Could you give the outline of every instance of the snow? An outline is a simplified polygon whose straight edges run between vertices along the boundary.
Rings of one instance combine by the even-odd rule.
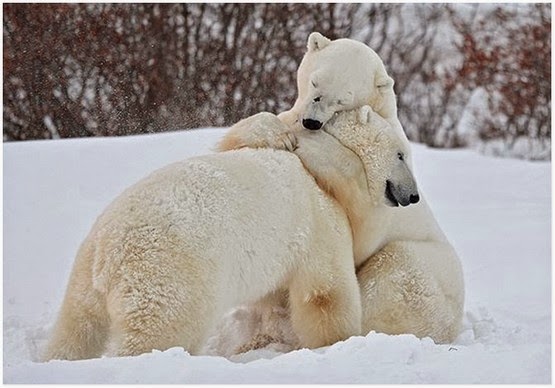
[[[464,267],[466,294],[464,330],[452,345],[436,345],[429,339],[418,339],[411,335],[391,336],[373,332],[364,337],[354,337],[325,348],[282,353],[278,347],[257,350],[227,358],[215,356],[191,356],[180,347],[133,357],[40,363],[36,361],[59,308],[76,250],[97,216],[110,201],[125,188],[156,168],[184,158],[208,152],[223,133],[224,129],[205,129],[163,134],[127,137],[39,141],[4,144],[4,359],[4,383],[388,383],[549,383],[551,379],[551,232],[551,163],[492,158],[467,150],[435,150],[413,144],[417,179],[442,227],[460,255]],[[239,309],[225,318],[214,343],[228,346],[243,335]]]

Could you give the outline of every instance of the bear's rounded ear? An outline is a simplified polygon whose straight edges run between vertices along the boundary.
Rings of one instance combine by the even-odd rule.
[[[331,41],[331,40],[321,34],[322,33],[316,32],[312,32],[309,36],[307,45],[308,51],[315,51],[320,50],[327,46]]]
[[[388,75],[378,74],[376,77],[375,82],[375,86],[378,88],[383,90],[389,88],[393,88],[394,84],[394,80],[389,76]]]

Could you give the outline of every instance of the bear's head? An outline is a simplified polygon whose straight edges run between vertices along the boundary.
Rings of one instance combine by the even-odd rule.
[[[363,43],[350,39],[343,39],[331,40],[317,32],[313,32],[308,39],[307,51],[298,69],[297,76],[298,97],[294,109],[299,114],[298,118],[304,128],[315,130],[319,129],[337,112],[355,109],[367,105],[371,106],[373,110],[384,117],[390,117],[396,114],[395,98],[393,90],[394,81],[387,73],[383,63],[377,54]]]
[[[412,173],[409,158],[409,145],[398,136],[392,129],[389,123],[368,106],[364,106],[355,110],[343,112],[334,115],[322,129],[330,134],[359,157],[365,170],[370,197],[374,203],[384,203],[389,206],[406,206],[419,202],[420,197],[418,191],[416,182]]]

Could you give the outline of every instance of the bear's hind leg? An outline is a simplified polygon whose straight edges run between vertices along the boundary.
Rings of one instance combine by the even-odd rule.
[[[107,317],[104,311],[97,311],[103,309],[103,302],[99,299],[92,303],[87,303],[92,299],[97,299],[92,295],[88,295],[85,300],[69,296],[66,297],[46,350],[42,358],[45,361],[54,359],[67,360],[76,360],[100,357],[103,353],[108,335],[108,322]]]
[[[139,260],[126,263],[117,288],[108,297],[108,310],[111,320],[111,334],[108,354],[112,356],[131,356],[150,352],[154,349],[163,350],[178,346],[193,354],[197,353],[201,348],[214,323],[219,319],[218,313],[222,310],[216,303],[214,280],[206,278],[206,272],[195,265],[195,261],[181,258],[176,261],[150,257],[148,260]]]
[[[104,296],[92,287],[92,263],[94,251],[91,241],[87,239],[83,243],[79,250],[59,314],[50,338],[42,358],[45,362],[52,359],[71,360],[89,359],[101,356],[105,349],[105,345],[107,340],[109,323]]]
[[[365,333],[372,330],[389,334],[413,334],[420,338],[430,337],[437,343],[447,343],[453,341],[458,334],[462,319],[464,296],[464,288],[461,268],[454,250],[446,242],[422,241],[395,241],[388,244],[364,263],[357,275],[360,286],[363,311],[362,325]]]

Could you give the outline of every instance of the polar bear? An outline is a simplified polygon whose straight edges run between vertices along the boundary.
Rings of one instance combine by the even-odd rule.
[[[396,137],[402,162],[412,172],[412,161],[410,145],[398,119],[393,83],[378,55],[364,44],[350,39],[330,40],[315,31],[309,36],[306,53],[297,72],[298,97],[292,109],[277,116],[263,112],[240,121],[232,127],[218,145],[220,151],[249,147],[269,147],[294,150],[321,186],[338,200],[347,211],[349,219],[355,230],[366,224],[371,235],[367,240],[366,233],[354,233],[354,255],[358,270],[358,279],[363,291],[364,331],[375,330],[391,334],[411,333],[421,337],[429,336],[439,343],[453,340],[461,323],[464,288],[459,260],[437,224],[426,202],[421,200],[417,207],[410,205],[409,212],[373,205],[371,216],[367,216],[369,210],[355,205],[359,200],[361,180],[372,169],[371,165],[364,165],[341,145],[335,145],[319,136],[320,149],[314,144],[297,148],[297,137],[307,137],[300,129],[334,128],[326,123],[337,113],[369,105],[374,112],[369,117],[386,132]],[[418,263],[427,257],[426,249],[437,249],[439,253],[433,257],[444,255],[451,277],[460,281],[455,284],[457,298],[447,302],[424,297],[413,297],[412,306],[395,302],[395,298],[402,300],[409,290],[398,286],[393,292],[384,294],[388,283],[394,284],[393,279],[421,269]],[[403,194],[390,182],[386,187],[386,195],[391,198],[389,205],[406,205],[417,202],[420,198],[410,190]],[[398,271],[394,265],[381,276],[382,286],[370,288],[377,283],[373,278],[372,262],[383,263],[377,258],[391,256],[396,260],[385,260],[389,263],[399,262]],[[250,309],[264,316],[273,316],[270,306],[278,304],[275,297],[269,296],[258,304],[260,308]],[[389,295],[382,303],[374,304],[371,293]],[[403,258],[406,244],[411,245],[414,251],[407,259]],[[428,276],[432,280],[437,276],[433,269]],[[276,327],[275,323],[267,322],[261,326]],[[407,319],[392,319],[396,315],[405,315]],[[281,337],[263,333],[263,338]],[[426,315],[427,311],[439,309],[436,313]],[[404,268],[406,263],[413,263],[414,267]],[[359,263],[373,257],[362,267]],[[380,220],[388,221],[381,228]],[[255,338],[253,342],[260,346],[260,341]],[[383,315],[380,309],[390,309]],[[368,218],[379,221],[368,223]],[[414,308],[417,303],[424,307]],[[441,272],[441,265],[435,269]],[[419,277],[411,277],[415,282]],[[374,132],[367,130],[369,136]],[[385,267],[380,263],[383,272]]]
[[[254,137],[256,147],[267,146],[291,150],[300,157],[305,167],[315,178],[321,187],[335,197],[346,211],[353,231],[353,253],[361,295],[363,314],[362,327],[364,334],[373,330],[390,334],[410,333],[420,337],[431,337],[437,344],[453,341],[461,329],[464,300],[464,283],[459,258],[441,230],[424,198],[415,191],[416,185],[400,185],[390,177],[412,177],[411,167],[405,158],[410,150],[405,138],[400,138],[387,119],[366,106],[358,110],[334,115],[324,126],[322,131],[295,131],[276,118],[265,115],[266,132],[255,126],[255,135],[250,131],[249,122],[260,125],[261,119],[247,118],[234,131],[233,136],[247,146]],[[261,324],[271,329],[260,328],[252,341],[240,347],[239,352],[281,341],[289,336],[283,334],[283,330],[267,319]],[[277,306],[284,307],[283,299],[274,297],[260,300],[249,312],[253,315],[272,316],[271,311]]]
[[[297,71],[297,98],[291,110],[280,113],[277,117],[287,126],[296,130],[307,129],[318,130],[337,112],[352,110],[367,105],[387,120],[395,132],[409,144],[398,118],[393,79],[389,76],[381,59],[370,47],[358,41],[346,38],[334,40],[330,40],[318,32],[314,32],[309,35],[306,52]],[[233,137],[233,131],[225,137],[225,143],[219,146],[220,150],[235,149],[245,146],[244,139]],[[251,120],[248,125],[264,127],[264,119],[272,120],[272,113],[264,112],[254,116],[261,121],[257,124]]]
[[[135,355],[157,349],[181,346],[196,355],[216,322],[228,309],[243,303],[251,303],[279,288],[288,289],[293,329],[304,347],[320,347],[360,333],[361,316],[360,297],[352,253],[351,229],[345,212],[334,198],[319,188],[295,154],[286,151],[245,149],[193,158],[162,168],[123,192],[99,217],[78,251],[62,306],[44,359],[81,359],[98,357],[106,352],[114,356]]]
[[[356,207],[349,211],[359,213],[367,211],[368,215],[354,233],[354,250],[362,256],[355,257],[363,307],[363,332],[374,330],[391,334],[409,333],[421,337],[429,336],[437,343],[453,342],[461,329],[464,303],[464,281],[460,259],[438,224],[421,191],[418,198],[403,185],[399,185],[412,170],[405,159],[410,149],[403,139],[399,138],[387,120],[366,105],[356,114],[336,115],[324,129],[360,158],[366,175],[369,191],[368,202],[356,202]],[[332,166],[322,167],[320,158],[314,160],[318,165],[310,165],[309,156],[299,150],[298,154],[311,173],[319,175],[326,174]],[[334,195],[344,202],[347,195]],[[358,265],[363,257],[367,257],[363,264]],[[346,190],[342,186],[334,189],[340,191]],[[356,171],[342,167],[341,171]],[[391,165],[391,159],[396,159],[396,164]],[[326,158],[333,165],[336,161]],[[365,237],[357,239],[359,233]],[[387,201],[383,202],[384,191]],[[410,204],[407,208],[397,207]]]

